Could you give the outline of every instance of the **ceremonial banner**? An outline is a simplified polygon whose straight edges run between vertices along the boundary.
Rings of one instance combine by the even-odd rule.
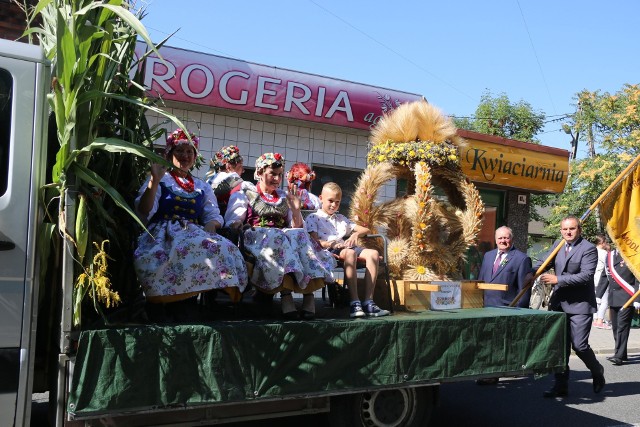
[[[636,277],[640,277],[640,168],[635,167],[633,171],[614,189],[604,198],[600,205],[600,214],[610,237],[615,243],[624,260]]]

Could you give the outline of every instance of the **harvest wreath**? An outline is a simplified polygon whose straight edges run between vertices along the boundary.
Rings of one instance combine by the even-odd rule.
[[[477,189],[463,174],[460,167],[456,143],[461,141],[452,122],[435,107],[423,100],[402,105],[380,121],[372,133],[368,158],[368,166],[359,179],[351,203],[351,216],[357,224],[372,229],[384,229],[389,240],[388,261],[392,276],[407,280],[448,280],[460,278],[460,264],[469,246],[473,245],[480,229],[484,207]],[[407,196],[377,204],[376,199],[380,189],[391,179],[407,179]],[[441,191],[437,197],[433,192],[437,186]]]

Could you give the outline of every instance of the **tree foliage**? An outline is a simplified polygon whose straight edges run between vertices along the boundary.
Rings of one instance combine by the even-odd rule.
[[[590,154],[589,158],[572,160],[567,185],[564,192],[556,197],[556,203],[547,221],[547,230],[550,235],[556,235],[561,219],[568,214],[581,216],[619,174],[640,152],[640,89],[639,85],[625,84],[619,91],[613,94],[606,92],[584,90],[576,94],[577,108],[569,126],[572,132],[578,136],[578,143],[584,143]],[[599,224],[596,211],[585,220],[583,225],[584,235],[587,239],[591,239],[605,230]]]
[[[482,95],[481,100],[472,119],[463,118],[454,120],[457,127],[482,133],[527,142],[540,143],[535,137],[544,126],[545,114],[534,110],[530,104],[522,100],[513,104],[505,93],[494,98],[488,90]]]
[[[600,148],[606,153],[625,153],[635,155],[640,151],[640,85],[625,84],[619,91],[613,94],[596,91],[592,92],[584,90],[577,94],[577,110],[573,118],[573,127],[582,134],[580,139],[588,144],[591,143]]]
[[[558,237],[561,220],[568,215],[574,215],[581,217],[608,186],[633,158],[627,154],[605,153],[592,158],[577,159],[571,162],[569,175],[567,184],[563,193],[553,197],[549,216],[545,220],[546,230],[549,236]],[[583,236],[591,241],[596,234],[604,232],[599,225],[597,218],[597,212],[592,212],[583,223]]]

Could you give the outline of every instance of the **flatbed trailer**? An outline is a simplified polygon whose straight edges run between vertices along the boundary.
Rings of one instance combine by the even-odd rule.
[[[67,410],[73,420],[86,421],[91,425],[148,425],[150,412],[155,414],[154,425],[171,425],[188,420],[215,423],[240,419],[263,418],[270,410],[279,416],[297,413],[330,412],[333,406],[345,408],[340,399],[377,391],[421,389],[432,402],[420,402],[432,409],[434,386],[443,383],[491,377],[542,375],[561,370],[564,365],[565,316],[559,313],[515,308],[484,308],[443,311],[401,312],[389,317],[362,320],[340,319],[320,319],[308,322],[261,320],[221,321],[160,326],[137,326],[83,331],[78,338],[78,352],[71,360],[73,375],[70,383]]]
[[[344,312],[303,322],[233,317],[229,320],[201,321],[170,325],[142,324],[105,328],[85,326],[80,331],[72,326],[73,261],[66,251],[60,264],[50,267],[49,273],[60,281],[49,281],[41,276],[37,261],[46,245],[36,246],[37,236],[46,236],[42,220],[44,213],[38,198],[47,174],[47,95],[50,85],[50,66],[39,47],[0,40],[0,100],[0,156],[0,209],[0,411],[0,425],[30,425],[32,392],[49,391],[52,426],[92,425],[119,426],[203,425],[311,413],[327,412],[330,426],[425,425],[436,400],[438,384],[492,377],[551,373],[563,369],[566,319],[561,313],[511,308],[402,312],[384,318],[351,320]],[[75,205],[71,193],[67,193],[67,227],[75,223],[69,207]]]

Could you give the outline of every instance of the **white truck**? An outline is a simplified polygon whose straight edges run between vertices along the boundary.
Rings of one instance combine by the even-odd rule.
[[[564,316],[552,312],[518,309],[471,309],[440,312],[399,313],[383,318],[357,321],[346,318],[320,319],[307,322],[238,319],[168,325],[124,323],[117,326],[77,330],[71,324],[73,280],[72,269],[50,263],[46,278],[40,278],[39,257],[44,245],[37,246],[38,235],[46,231],[38,195],[47,177],[47,138],[48,110],[46,95],[50,86],[48,64],[37,46],[0,40],[0,426],[29,426],[33,392],[49,391],[52,426],[99,425],[117,426],[202,425],[303,414],[327,412],[330,425],[377,426],[424,426],[433,408],[439,384],[487,377],[551,373],[564,367]]]

